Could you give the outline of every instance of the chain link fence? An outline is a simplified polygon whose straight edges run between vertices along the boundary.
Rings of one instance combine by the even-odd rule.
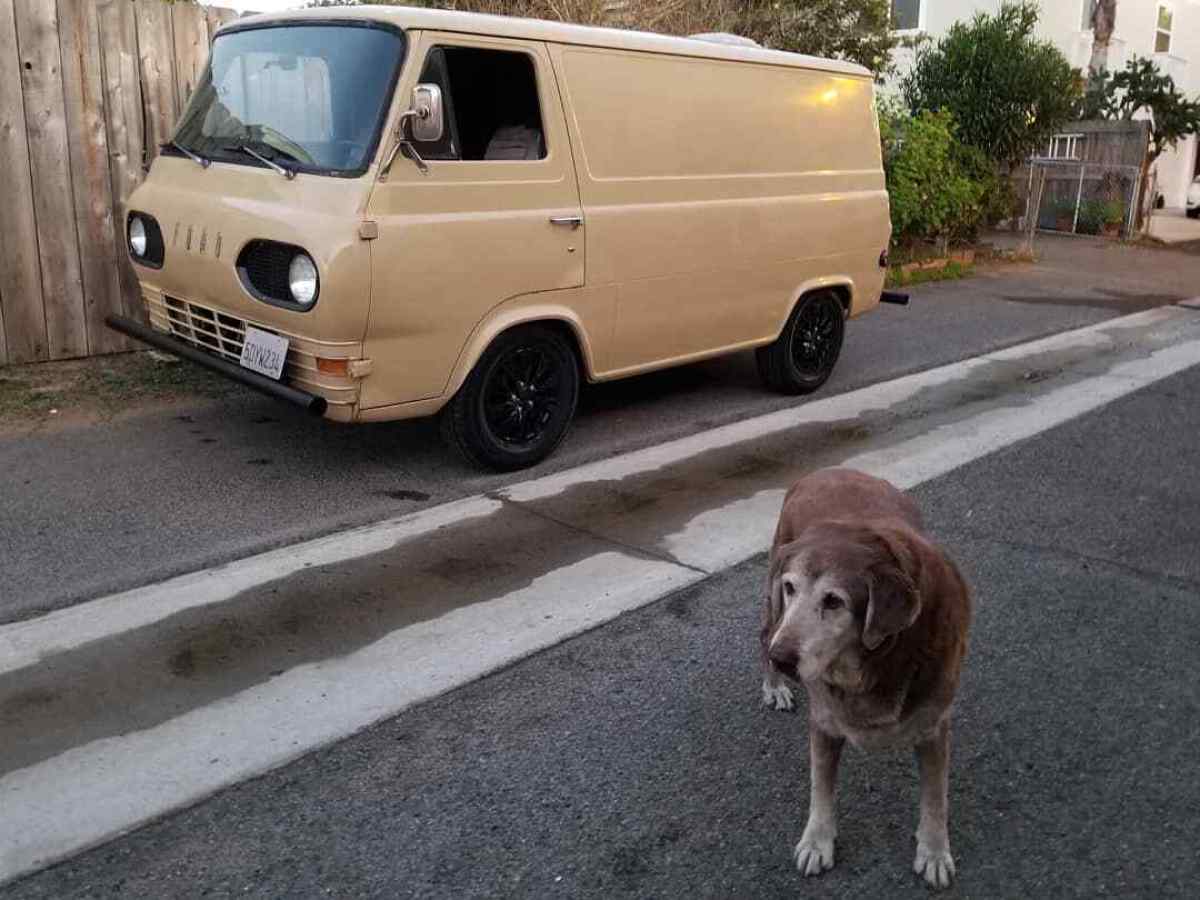
[[[1128,238],[1134,233],[1137,221],[1136,204],[1140,189],[1141,171],[1137,166],[1120,165],[1040,158],[1029,160],[1025,194],[1025,220],[1028,225],[1031,214],[1035,218],[1037,230],[1063,233]]]

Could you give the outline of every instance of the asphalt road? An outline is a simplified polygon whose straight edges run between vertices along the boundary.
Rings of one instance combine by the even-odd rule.
[[[0,623],[286,544],[501,486],[525,475],[495,476],[472,471],[446,453],[429,421],[348,427],[313,421],[274,402],[248,393],[227,400],[89,429],[0,439],[0,477],[4,502],[0,520]],[[1003,266],[969,280],[918,287],[910,308],[885,307],[851,324],[842,361],[821,397],[1200,293],[1200,261],[1184,255],[1117,247],[1109,243],[1046,238],[1040,264]],[[577,425],[567,443],[538,472],[548,472],[649,445],[797,403],[762,391],[749,353],[586,390]]]
[[[791,866],[790,851],[803,826],[807,793],[803,719],[759,708],[754,642],[765,560],[758,558],[201,804],[0,891],[8,898],[307,896],[368,897],[928,897],[909,870],[916,817],[915,767],[905,753],[849,754],[843,765],[838,867],[817,881],[803,882]],[[961,880],[949,897],[1192,897],[1200,874],[1200,685],[1194,676],[1200,608],[1199,370],[1194,369],[930,482],[914,491],[936,536],[961,565],[976,593],[976,620],[956,721],[951,788],[951,834]]]

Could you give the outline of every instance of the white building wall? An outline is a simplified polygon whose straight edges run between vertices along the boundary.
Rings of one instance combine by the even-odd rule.
[[[1154,53],[1159,0],[1119,0],[1117,7],[1117,24],[1109,52],[1109,70],[1120,70],[1133,56],[1152,57],[1162,70],[1173,76],[1180,89],[1190,97],[1200,93],[1200,0],[1161,0],[1172,8],[1174,16],[1170,53]],[[1085,0],[1040,0],[1041,12],[1038,31],[1041,36],[1053,42],[1076,68],[1086,69],[1091,57],[1092,33],[1083,26]],[[1158,181],[1168,206],[1182,206],[1196,167],[1197,139],[1191,137],[1163,155],[1158,162]],[[954,22],[969,19],[980,10],[995,14],[999,10],[1002,0],[922,0],[921,19],[923,33],[936,40],[945,34]],[[911,67],[912,52],[901,49],[893,56],[901,74]],[[899,79],[894,77],[885,86],[886,91],[896,91]]]

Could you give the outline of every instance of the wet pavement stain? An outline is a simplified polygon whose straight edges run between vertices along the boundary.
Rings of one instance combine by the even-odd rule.
[[[1166,294],[1141,294],[1109,289],[1102,289],[1095,293],[1079,295],[1001,295],[1004,301],[1021,304],[1095,308],[1128,313],[1132,313],[1176,303],[1186,298],[1182,295]]]
[[[399,489],[380,492],[385,496],[397,500],[420,502],[431,500],[431,495],[422,491],[414,490]]]
[[[672,558],[669,538],[683,531],[698,516],[751,498],[764,491],[784,490],[805,473],[827,466],[836,466],[859,454],[884,450],[942,427],[951,426],[989,412],[1026,407],[1044,393],[1074,381],[1084,367],[1088,376],[1110,369],[1115,363],[1148,357],[1158,348],[1155,333],[1170,344],[1179,338],[1177,321],[1135,329],[1116,327],[1100,332],[1112,342],[1108,347],[1085,342],[1080,346],[1035,353],[1013,360],[984,360],[967,377],[921,388],[895,406],[881,406],[845,420],[808,423],[753,440],[753,453],[740,445],[716,448],[664,467],[630,475],[618,481],[597,481],[573,485],[554,495],[523,502],[525,506],[560,522],[627,545],[653,549],[664,557]],[[763,525],[765,550],[774,523]],[[1026,376],[1032,371],[1044,374],[1031,382]],[[1133,343],[1140,344],[1137,353],[1128,349]]]
[[[309,568],[251,588],[225,601],[180,612],[158,623],[44,659],[34,666],[0,675],[0,777],[88,742],[153,727],[179,715],[266,682],[297,666],[348,655],[400,629],[528,587],[535,579],[602,552],[623,551],[507,503],[490,516],[466,520],[379,553],[331,565]]]

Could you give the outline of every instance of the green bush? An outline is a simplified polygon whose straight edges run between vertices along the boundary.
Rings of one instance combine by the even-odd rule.
[[[1080,204],[1077,232],[1081,234],[1094,235],[1102,233],[1105,226],[1119,226],[1123,220],[1123,207],[1118,201],[1091,200]]]
[[[1003,206],[1005,192],[990,161],[982,152],[957,142],[954,117],[948,112],[922,112],[912,117],[884,103],[880,111],[884,164],[891,205],[894,243],[901,246],[923,241],[937,241],[944,249],[950,242],[974,239],[990,213]]]

